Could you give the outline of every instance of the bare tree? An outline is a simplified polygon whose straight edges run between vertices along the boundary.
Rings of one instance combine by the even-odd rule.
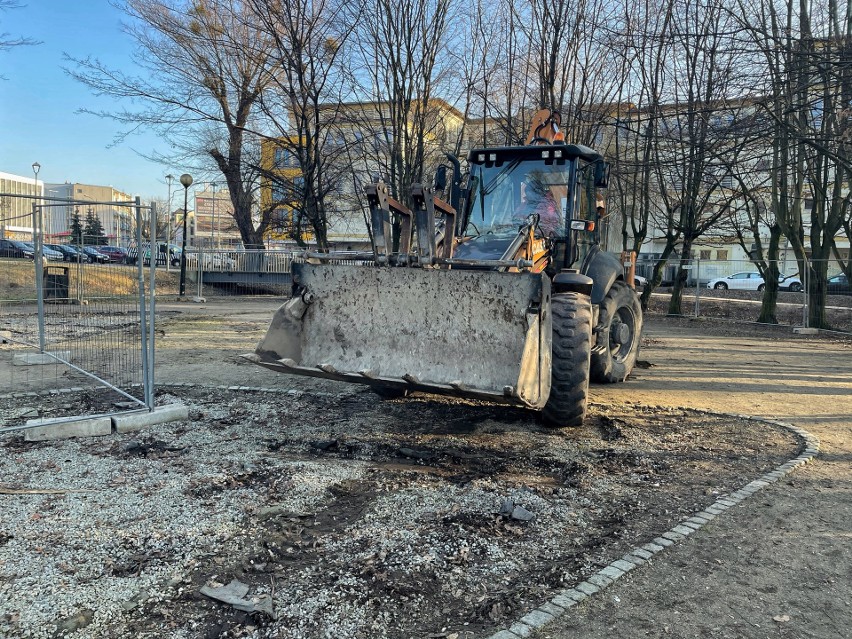
[[[268,214],[255,221],[253,206],[258,185],[257,162],[245,161],[257,152],[257,141],[250,132],[258,99],[270,82],[269,53],[272,48],[267,33],[255,26],[257,21],[246,4],[235,0],[194,0],[190,2],[162,0],[130,0],[123,6],[132,21],[124,30],[138,43],[136,59],[141,75],[132,75],[111,69],[96,59],[71,60],[77,66],[67,72],[99,94],[115,97],[123,104],[134,104],[116,110],[94,112],[127,126],[127,133],[148,128],[158,131],[185,161],[197,161],[201,170],[212,170],[223,175],[233,203],[234,218],[244,244],[249,247],[263,246],[263,236],[269,222]]]
[[[808,285],[809,324],[814,327],[827,327],[825,315],[827,273],[832,255],[839,258],[835,238],[848,225],[852,179],[852,133],[849,120],[849,105],[852,98],[852,72],[848,63],[852,40],[852,7],[831,2],[824,6],[788,0],[776,4],[747,3],[743,0],[739,4],[743,23],[754,45],[763,54],[765,83],[761,105],[772,126],[768,127],[772,143],[772,205],[776,218],[798,261],[800,273]],[[811,200],[809,210],[805,207],[805,199]]]
[[[0,51],[8,50],[15,47],[39,44],[40,42],[29,37],[17,36],[13,36],[6,32],[0,32]],[[23,5],[13,0],[0,0],[0,13],[15,9],[21,8]]]
[[[297,174],[282,177],[279,165],[263,177],[276,184],[273,206],[289,208],[293,215],[290,232],[293,239],[304,245],[303,229],[310,228],[320,249],[327,249],[331,194],[340,195],[340,184],[346,182],[346,164],[340,160],[346,155],[346,140],[341,121],[345,69],[341,56],[351,29],[339,16],[349,10],[359,15],[358,2],[342,0],[248,0],[274,45],[272,56],[275,71],[262,99],[263,111],[277,151],[282,150]]]

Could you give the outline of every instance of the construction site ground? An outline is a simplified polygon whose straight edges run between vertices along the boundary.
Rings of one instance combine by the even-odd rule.
[[[591,415],[584,429],[550,432],[526,411],[427,395],[382,402],[362,387],[284,376],[248,364],[238,356],[252,349],[272,315],[269,301],[222,300],[206,305],[159,303],[157,371],[161,401],[182,400],[190,406],[191,422],[81,443],[27,443],[16,437],[0,440],[6,520],[0,527],[0,625],[7,636],[50,636],[64,622],[79,637],[296,637],[482,638],[508,626],[549,597],[799,453],[802,445],[786,430],[746,419],[705,414],[702,410],[783,420],[807,429],[822,441],[816,460],[746,500],[543,628],[539,638],[696,637],[849,637],[852,626],[852,392],[852,339],[835,336],[795,336],[789,328],[657,317],[647,319],[639,368],[626,384],[591,387]],[[240,612],[198,593],[202,585],[222,586],[235,578],[270,596],[277,616]],[[76,455],[87,456],[83,495],[16,495],[16,488],[75,483]],[[103,527],[101,540],[74,540],[76,554],[51,559],[50,547],[75,525]],[[38,565],[65,585],[47,591],[39,578],[15,576],[17,561]],[[206,513],[208,529],[229,531],[208,539],[171,539]],[[121,514],[121,542],[106,541],[112,502],[133,503]],[[16,556],[19,530],[25,530],[33,556]],[[72,599],[67,584],[83,590],[97,584],[97,597]],[[85,498],[101,504],[90,523],[75,521],[88,516]],[[65,398],[57,401],[96,402],[97,397]],[[268,390],[226,390],[227,385]],[[185,503],[175,512],[175,493]]]
[[[541,637],[607,639],[612,637],[747,638],[779,637],[824,639],[852,637],[852,496],[852,340],[844,336],[797,336],[789,328],[710,320],[671,319],[658,316],[647,318],[641,360],[651,367],[637,369],[627,384],[591,387],[592,402],[653,407],[704,409],[784,420],[804,428],[819,437],[822,451],[814,462],[795,472],[788,480],[768,488],[671,549],[643,569],[632,572],[605,591],[574,608],[553,625],[540,633]],[[238,383],[248,383],[255,373],[248,373]],[[212,363],[213,353],[203,356]],[[743,476],[743,485],[753,476]]]

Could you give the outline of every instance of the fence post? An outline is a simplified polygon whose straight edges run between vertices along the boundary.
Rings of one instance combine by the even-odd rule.
[[[203,272],[202,261],[203,263],[203,248],[199,246],[197,255],[198,257],[197,284],[197,298],[202,298],[203,288],[202,280]]]
[[[150,411],[151,407],[148,404],[148,385],[149,381],[148,372],[149,365],[147,345],[147,325],[145,297],[144,258],[144,251],[142,241],[142,234],[143,222],[141,214],[141,207],[135,205],[137,260],[136,259],[138,294],[139,298],[138,302],[140,317],[140,343],[144,402]],[[149,241],[149,260],[156,260]]]
[[[151,202],[149,210],[150,221],[149,232],[151,251],[150,268],[148,329],[149,333],[147,343],[148,367],[145,394],[145,402],[150,411],[154,411],[155,359],[155,314],[156,266],[159,255],[159,248],[157,244],[155,253],[157,218],[156,204]],[[135,200],[136,209],[141,209],[141,200],[138,195]],[[169,257],[167,251],[166,260],[168,264]]]
[[[804,263],[803,284],[804,284],[803,291],[803,318],[802,325],[805,329],[809,327],[809,305],[810,275],[810,265],[807,256],[804,259]]]
[[[696,258],[695,281],[695,315],[697,318],[700,314],[700,304],[701,282],[701,257]]]
[[[46,346],[43,279],[44,275],[43,262],[43,253],[40,234],[41,232],[41,209],[36,202],[32,206],[33,240],[34,251],[33,258],[36,283],[37,305],[37,315],[39,335],[39,344],[40,352],[44,354]]]

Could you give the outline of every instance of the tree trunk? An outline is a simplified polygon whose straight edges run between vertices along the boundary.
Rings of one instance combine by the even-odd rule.
[[[686,268],[690,262],[691,241],[685,239],[682,249],[677,272],[674,282],[667,315],[681,315],[682,299],[683,291],[687,284],[689,269]]]
[[[764,274],[765,287],[762,298],[761,311],[757,319],[757,323],[777,324],[778,322],[776,314],[780,272],[778,266],[781,231],[780,227],[777,223],[770,226],[770,239],[767,258],[767,267]]]
[[[651,279],[646,283],[640,298],[640,302],[643,312],[648,310],[651,295],[656,288],[659,287],[662,281],[662,271],[666,264],[668,259],[673,251],[673,245],[667,244],[662,253],[660,259],[655,262]]]

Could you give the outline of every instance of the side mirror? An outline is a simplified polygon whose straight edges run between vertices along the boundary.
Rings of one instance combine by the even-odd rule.
[[[596,188],[607,188],[610,169],[610,164],[606,162],[596,162],[594,170],[594,179]]]
[[[436,171],[434,179],[434,187],[437,192],[443,192],[447,185],[447,166],[442,164],[443,165],[439,165]]]

